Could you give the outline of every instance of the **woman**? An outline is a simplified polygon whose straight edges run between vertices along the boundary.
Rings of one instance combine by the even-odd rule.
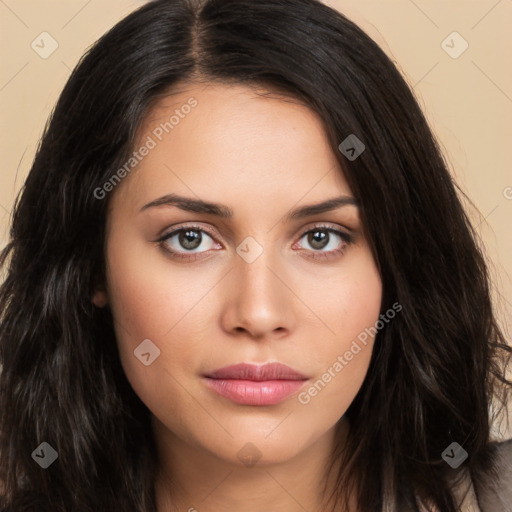
[[[508,510],[511,443],[490,443],[491,402],[497,414],[506,404],[511,383],[504,373],[511,353],[492,311],[486,265],[436,143],[413,96],[393,64],[368,36],[343,16],[314,0],[251,1],[247,0],[154,0],[123,20],[97,42],[72,73],[55,109],[14,212],[11,241],[2,255],[7,277],[1,289],[1,388],[0,453],[4,511],[152,511],[288,510],[405,511]]]

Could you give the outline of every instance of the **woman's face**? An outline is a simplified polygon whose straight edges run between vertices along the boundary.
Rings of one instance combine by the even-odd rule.
[[[320,119],[306,107],[290,101],[260,97],[244,86],[197,85],[160,101],[145,119],[135,151],[136,167],[125,166],[126,177],[113,189],[107,225],[107,287],[94,295],[96,306],[108,302],[113,314],[121,363],[132,387],[151,412],[157,436],[177,451],[180,445],[239,465],[275,463],[291,459],[323,439],[332,439],[334,428],[360,389],[370,362],[373,337],[360,335],[378,321],[381,302],[381,280],[367,242],[350,189],[329,146]],[[300,374],[275,373],[212,375],[215,370],[243,363],[256,366],[279,362]],[[341,202],[330,207],[303,209],[342,197]],[[172,204],[171,194],[188,200]]]

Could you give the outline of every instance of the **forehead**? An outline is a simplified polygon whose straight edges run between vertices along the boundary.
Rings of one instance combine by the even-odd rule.
[[[297,203],[302,197],[307,202],[338,194],[352,195],[335,154],[329,144],[323,123],[317,114],[297,100],[280,96],[265,90],[238,85],[202,84],[183,86],[171,95],[163,97],[154,104],[142,122],[134,148],[151,147],[129,175],[116,189],[116,195],[122,197],[124,205],[136,208],[159,195],[174,192],[234,204],[241,200],[262,206],[262,201],[285,204]]]

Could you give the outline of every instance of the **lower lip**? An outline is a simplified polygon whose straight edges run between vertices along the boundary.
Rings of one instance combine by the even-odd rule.
[[[209,387],[220,395],[233,401],[240,404],[261,406],[277,404],[298,391],[304,384],[306,380],[277,380],[259,381],[228,379],[221,379],[205,378],[206,383]]]

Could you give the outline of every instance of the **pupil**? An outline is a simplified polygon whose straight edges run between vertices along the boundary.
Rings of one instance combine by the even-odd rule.
[[[308,242],[312,245],[311,246],[317,249],[321,249],[325,247],[327,242],[328,242],[328,235],[326,232],[322,231],[315,231],[310,233],[308,238],[309,238]]]
[[[191,230],[186,231],[182,231],[179,236],[179,242],[183,248],[188,249],[195,249],[200,245],[202,238],[201,234],[199,232]]]

